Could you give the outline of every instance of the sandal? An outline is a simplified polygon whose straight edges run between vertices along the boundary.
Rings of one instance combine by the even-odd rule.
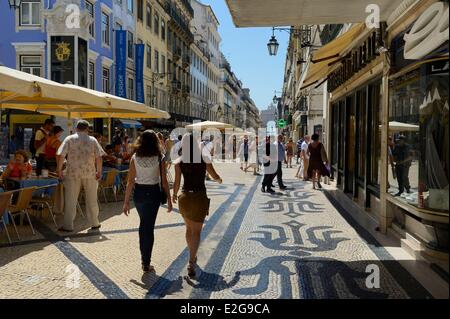
[[[189,261],[188,268],[187,266],[188,275],[191,279],[192,278],[196,276],[196,266],[197,258],[196,256],[194,261]]]

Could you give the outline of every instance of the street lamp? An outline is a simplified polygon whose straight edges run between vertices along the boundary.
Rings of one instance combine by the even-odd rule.
[[[292,27],[288,28],[274,27],[272,28],[273,34],[267,45],[268,46],[269,54],[272,56],[276,56],[279,48],[279,44],[275,36],[275,31],[283,31],[287,32],[295,37],[298,37],[302,39],[301,48],[311,47],[313,48],[318,46],[312,45],[310,40],[311,34],[310,27],[307,26],[305,27],[296,28]]]
[[[279,44],[275,36],[274,31],[275,33],[275,28],[273,28],[273,34],[267,45],[268,46],[269,54],[272,56],[276,56],[278,51],[279,45]]]
[[[21,0],[8,0],[9,2],[9,4],[10,8],[15,10],[19,9],[19,8],[21,4]]]
[[[281,96],[280,99],[278,96],[277,98],[277,93],[281,93],[282,95],[282,92],[278,91],[273,92],[275,93],[274,97],[273,98],[273,103],[275,104],[279,104],[277,103],[281,100]]]

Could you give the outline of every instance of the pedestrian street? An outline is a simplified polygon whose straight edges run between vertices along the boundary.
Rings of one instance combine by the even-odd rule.
[[[211,209],[202,233],[202,241],[198,255],[198,272],[196,278],[189,278],[186,274],[188,255],[184,237],[184,224],[175,204],[174,212],[168,214],[164,206],[160,209],[155,230],[155,241],[152,260],[156,273],[141,273],[138,244],[138,217],[134,208],[129,218],[122,214],[122,202],[102,203],[100,215],[102,226],[100,232],[87,231],[87,223],[81,215],[75,220],[76,232],[65,237],[58,235],[50,219],[32,219],[38,235],[28,235],[12,247],[2,236],[0,247],[0,298],[66,298],[157,299],[161,298],[220,299],[226,298],[239,299],[272,298],[297,299],[328,298],[436,298],[425,287],[431,283],[421,283],[407,271],[404,265],[418,263],[406,252],[391,254],[392,248],[381,246],[372,235],[361,227],[329,194],[333,187],[325,185],[325,191],[313,191],[310,183],[293,178],[297,169],[284,169],[287,190],[272,194],[260,192],[262,177],[242,172],[237,164],[220,163],[215,166],[225,182],[221,185],[207,181],[208,195],[211,199]],[[379,269],[379,288],[366,285],[373,268]]]

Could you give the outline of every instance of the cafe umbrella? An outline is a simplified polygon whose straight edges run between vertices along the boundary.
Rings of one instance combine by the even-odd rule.
[[[72,114],[78,114],[99,113],[103,112],[110,113],[139,114],[145,114],[149,108],[143,104],[121,98],[105,93],[70,84],[63,84],[30,74],[2,66],[0,66],[0,109],[13,109],[22,110],[47,114],[54,112],[65,112],[69,121],[69,128],[71,125]]]

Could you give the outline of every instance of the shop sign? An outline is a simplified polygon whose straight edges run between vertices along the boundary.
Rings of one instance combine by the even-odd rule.
[[[52,36],[50,40],[51,44],[51,80],[58,82],[63,84],[68,82],[75,83],[75,53],[74,36]]]
[[[379,55],[378,47],[384,46],[382,36],[384,28],[382,25],[380,28],[373,31],[369,36],[359,47],[355,48],[341,60],[342,65],[328,76],[328,87],[327,85],[328,92],[332,92],[351,78]]]
[[[409,32],[404,35],[405,46],[404,49],[404,58],[412,60],[422,59],[449,40],[449,8],[448,3],[440,2],[436,2],[426,9],[416,21]]]

